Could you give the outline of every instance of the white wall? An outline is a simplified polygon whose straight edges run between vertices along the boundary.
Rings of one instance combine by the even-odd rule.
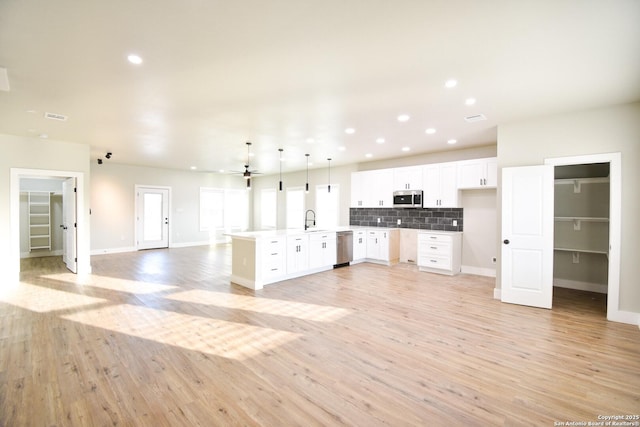
[[[88,203],[90,191],[89,186],[90,182],[89,149],[88,145],[51,140],[43,140],[36,138],[20,137],[1,134],[0,140],[0,213],[0,270],[16,281],[19,277],[19,225],[12,222],[11,202],[12,188],[16,190],[16,222],[19,222],[19,182],[12,183],[12,168],[48,171],[65,171],[82,174],[84,186],[81,199],[88,202],[78,206],[79,215],[84,221],[79,224],[78,235],[78,268],[80,273],[90,272],[90,259],[89,255],[90,237],[89,211]],[[16,236],[12,235],[12,229],[16,229]]]
[[[619,310],[640,313],[640,264],[637,259],[640,252],[640,219],[638,213],[640,209],[640,166],[640,103],[629,104],[545,117],[499,126],[498,131],[498,167],[533,165],[543,164],[546,158],[620,152],[622,157],[622,227]],[[498,192],[498,231],[500,228],[500,186]],[[500,288],[500,276],[498,272],[497,285]],[[499,236],[495,245],[499,245]]]
[[[170,238],[170,246],[184,246],[209,243],[216,240],[219,236],[199,231],[199,197],[200,187],[227,188],[245,189],[245,181],[240,176],[192,171],[184,171],[125,165],[106,161],[101,165],[92,163],[91,168],[92,179],[91,190],[92,234],[91,248],[92,254],[135,250],[135,185],[164,186],[171,187]]]
[[[464,190],[460,192],[460,202],[464,210],[463,227],[462,263],[463,272],[491,276],[495,275],[496,264],[492,262],[492,258],[497,256],[496,239],[498,235],[497,226],[496,189],[479,189],[477,190]]]

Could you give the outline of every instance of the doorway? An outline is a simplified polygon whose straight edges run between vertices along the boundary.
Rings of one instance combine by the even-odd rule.
[[[73,216],[68,217],[68,223],[58,224],[51,223],[49,218],[48,233],[45,233],[46,226],[33,224],[38,231],[33,236],[37,242],[50,242],[54,227],[58,227],[60,232],[62,228],[58,226],[66,224],[68,233],[63,233],[65,243],[58,256],[64,254],[69,263],[66,267],[75,273],[82,274],[87,274],[91,273],[89,243],[89,229],[85,206],[85,197],[84,173],[80,172],[30,169],[11,168],[10,189],[11,219],[11,262],[12,270],[11,274],[15,280],[20,280],[21,262],[21,236],[25,233],[21,233],[21,227],[29,226],[21,219],[21,192],[20,183],[22,179],[67,181],[76,184],[70,187],[72,196],[67,195],[68,199],[61,204],[66,205],[69,215],[73,212]],[[46,209],[44,200],[36,201],[37,205],[34,211],[39,214],[38,219],[42,219],[43,212],[38,211],[38,209]]]
[[[136,246],[138,250],[165,248],[169,247],[169,234],[170,191],[170,187],[144,186],[140,186],[136,185],[136,199],[135,203],[136,207]]]
[[[581,258],[599,257],[599,274],[601,278],[606,276],[607,316],[608,320],[626,321],[619,308],[621,218],[621,153],[602,154],[546,159],[544,165],[538,166],[503,168],[502,253],[502,285],[501,300],[505,302],[547,308],[552,306],[554,278],[554,258],[558,262],[569,257],[571,264],[579,264]],[[572,204],[568,203],[554,211],[554,202],[557,184],[556,173],[579,174],[578,170],[608,169],[608,178],[594,177],[575,178],[570,181],[561,181],[559,185],[571,185],[570,190],[581,191],[583,183],[608,185],[608,195],[596,197],[597,208],[589,208],[582,200],[584,206],[581,212],[570,212]],[[561,285],[576,285],[580,280],[560,280]],[[587,232],[571,235],[582,230]]]

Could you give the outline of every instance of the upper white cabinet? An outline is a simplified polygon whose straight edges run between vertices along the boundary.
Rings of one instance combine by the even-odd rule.
[[[484,158],[457,162],[458,168],[458,189],[497,188],[497,158]]]
[[[457,162],[450,162],[446,163],[434,164],[423,166],[422,170],[423,182],[423,207],[428,208],[453,207],[458,207]]]
[[[393,169],[383,169],[377,170],[358,172],[353,172],[351,176],[351,207],[364,207],[368,208],[381,207],[392,207],[393,203]]]
[[[402,167],[393,169],[393,178],[394,184],[393,191],[400,190],[423,190],[423,174],[422,167],[417,166],[415,167]]]

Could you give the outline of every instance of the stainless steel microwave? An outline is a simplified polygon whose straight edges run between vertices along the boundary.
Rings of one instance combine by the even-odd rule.
[[[402,191],[395,191],[393,194],[393,208],[423,208],[423,190],[404,190]]]

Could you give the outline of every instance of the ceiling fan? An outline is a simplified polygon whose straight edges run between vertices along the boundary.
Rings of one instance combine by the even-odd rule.
[[[261,174],[256,170],[250,170],[250,162],[249,162],[251,154],[250,153],[250,148],[252,144],[252,143],[248,141],[246,142],[247,148],[247,161],[245,165],[244,166],[244,171],[235,171],[232,173],[237,174],[242,174],[243,178],[247,180],[247,188],[249,189],[251,188],[250,179],[252,176],[252,174]]]

